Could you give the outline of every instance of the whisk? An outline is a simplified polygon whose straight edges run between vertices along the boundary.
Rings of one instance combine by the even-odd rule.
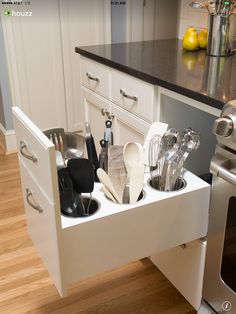
[[[158,177],[160,170],[160,164],[158,164],[158,159],[160,150],[161,138],[162,138],[160,135],[156,134],[154,134],[149,143],[148,159],[150,171],[151,180],[153,184],[155,184],[154,181],[155,181],[159,178]]]

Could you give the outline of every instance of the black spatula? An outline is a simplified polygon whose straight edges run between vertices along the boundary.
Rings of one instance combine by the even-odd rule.
[[[61,211],[65,216],[76,217],[80,217],[82,214],[82,206],[81,201],[78,194],[74,191],[72,179],[71,179],[67,168],[63,168],[58,171],[58,177],[59,189],[60,197]]]
[[[89,215],[89,209],[91,201],[92,196],[91,194],[94,188],[95,175],[94,174],[94,169],[93,165],[90,160],[82,158],[69,159],[67,165],[70,176],[72,178],[73,184],[75,191],[79,193],[79,194],[84,193],[90,193],[90,201],[86,209],[86,213],[85,214]]]

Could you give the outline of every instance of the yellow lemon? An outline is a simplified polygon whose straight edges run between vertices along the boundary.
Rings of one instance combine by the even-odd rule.
[[[203,29],[203,31],[202,29],[198,35],[198,37],[199,47],[202,49],[206,49],[208,41],[208,31],[205,29]]]
[[[193,29],[186,32],[183,38],[183,42],[182,44],[184,49],[188,51],[193,51],[198,49],[199,47],[198,37],[197,33],[195,29]]]

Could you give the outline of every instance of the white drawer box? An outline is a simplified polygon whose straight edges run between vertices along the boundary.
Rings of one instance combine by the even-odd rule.
[[[101,204],[100,209],[93,215],[87,218],[70,218],[61,216],[59,201],[58,183],[55,177],[56,171],[56,164],[55,155],[50,154],[51,169],[44,169],[48,176],[52,185],[53,200],[48,200],[43,188],[31,174],[28,168],[21,162],[21,176],[24,194],[27,188],[34,194],[30,198],[30,203],[38,202],[43,211],[39,214],[29,203],[29,199],[24,198],[28,221],[28,225],[33,242],[38,249],[49,271],[60,294],[65,295],[67,285],[103,271],[109,270],[131,261],[136,260],[196,239],[205,236],[207,232],[207,225],[210,190],[210,186],[190,172],[186,172],[185,177],[187,184],[185,188],[177,192],[168,193],[155,191],[146,184],[144,188],[145,198],[134,205],[124,205],[114,204],[106,199],[101,189],[101,184],[96,183],[93,195]],[[19,109],[13,108],[15,119],[19,121],[15,132],[21,134],[21,129],[29,130],[22,121],[25,116]],[[44,143],[43,133],[41,138],[45,151],[49,151],[47,146],[48,142]],[[30,133],[41,132],[35,125]],[[47,236],[50,237],[50,241],[46,241]],[[53,271],[52,265],[56,265]]]
[[[161,253],[151,256],[151,260],[168,279],[179,291],[196,310],[198,310],[200,306],[202,297],[202,290],[204,270],[206,249],[206,241],[196,240],[185,245],[176,247]]]
[[[112,78],[111,82],[112,88],[112,101],[118,104],[127,110],[139,116],[149,122],[152,122],[153,118],[154,96],[154,86],[150,84],[135,78],[131,76],[118,71],[112,70]]]
[[[81,81],[83,85],[95,92],[103,96],[108,99],[110,99],[110,73],[109,68],[105,66],[93,61],[83,57],[81,57]]]

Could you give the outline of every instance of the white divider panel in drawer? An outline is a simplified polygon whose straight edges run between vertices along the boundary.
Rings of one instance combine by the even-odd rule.
[[[97,93],[109,99],[110,97],[110,75],[109,68],[104,65],[102,65],[98,63],[83,57],[81,57],[81,78],[82,84]]]
[[[135,78],[131,76],[115,70],[112,70],[111,74],[112,76],[111,84],[112,86],[112,101],[120,105],[125,109],[141,117],[147,121],[152,123],[153,119],[154,93],[154,86],[141,80]]]
[[[87,218],[67,218],[62,216],[63,239],[66,270],[66,279],[67,283],[71,283],[135,260],[154,254],[193,240],[205,236],[207,232],[209,199],[210,193],[210,186],[191,173],[188,172],[184,175],[187,182],[187,187],[177,192],[158,192],[146,185],[144,189],[146,195],[144,199],[133,205],[129,204],[123,205],[114,204],[105,197],[99,183],[95,185],[95,189],[92,196],[99,200],[101,207],[99,211],[92,216]]]

